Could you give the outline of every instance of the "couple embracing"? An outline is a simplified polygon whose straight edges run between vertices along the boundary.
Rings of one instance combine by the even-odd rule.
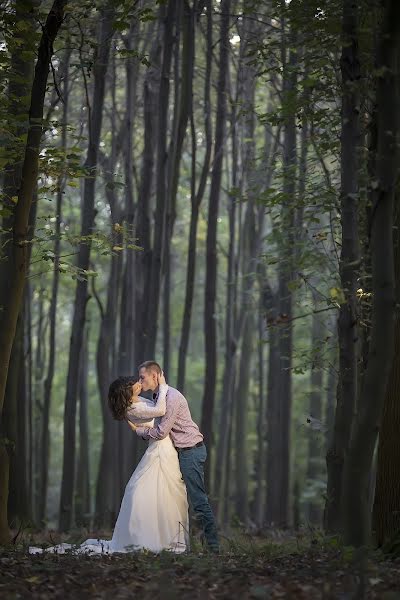
[[[139,380],[129,377],[120,377],[110,385],[108,399],[110,409],[115,419],[126,420],[133,431],[142,438],[149,441],[148,448],[127,484],[117,520],[111,540],[88,539],[75,550],[68,544],[63,544],[47,549],[47,551],[62,552],[71,548],[73,552],[98,553],[128,552],[134,550],[146,549],[155,552],[166,550],[181,552],[189,549],[189,539],[188,500],[203,529],[204,537],[209,551],[218,553],[219,546],[216,522],[205,490],[204,479],[204,465],[207,454],[202,435],[192,419],[187,401],[179,391],[167,385],[159,364],[153,361],[145,361],[139,368]],[[152,392],[152,401],[140,396],[140,392]],[[38,548],[30,548],[31,554],[42,550]]]

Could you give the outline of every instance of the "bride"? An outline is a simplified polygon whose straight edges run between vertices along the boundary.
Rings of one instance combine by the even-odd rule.
[[[146,451],[127,484],[111,540],[88,539],[79,546],[64,543],[45,549],[46,552],[64,553],[67,549],[76,553],[95,554],[121,552],[127,552],[144,549],[156,552],[167,550],[174,552],[184,552],[188,544],[188,508],[186,488],[181,475],[177,453],[169,436],[160,441],[150,440]],[[152,427],[154,417],[164,416],[166,409],[166,399],[168,387],[162,374],[159,378],[159,391],[156,404],[140,396],[141,384],[130,377],[120,377],[110,385],[108,400],[111,411],[115,419],[120,420],[126,419],[134,423]],[[40,547],[30,547],[28,551],[32,554],[44,552]]]

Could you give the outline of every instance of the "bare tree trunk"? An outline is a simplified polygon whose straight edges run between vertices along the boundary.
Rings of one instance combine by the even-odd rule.
[[[205,376],[205,384],[202,407],[201,427],[208,450],[208,460],[206,464],[205,475],[207,486],[209,482],[212,445],[212,429],[215,397],[217,364],[216,316],[217,270],[217,223],[221,182],[226,113],[226,97],[229,44],[230,0],[222,0],[221,7],[219,74],[217,88],[217,107],[215,137],[215,150],[209,199],[206,251],[206,262],[205,302],[204,315],[206,363]]]
[[[360,141],[360,118],[358,81],[360,77],[360,68],[358,52],[358,14],[357,5],[351,0],[343,0],[343,20],[342,24],[343,42],[341,61],[342,85],[341,189],[341,209],[342,247],[340,259],[340,271],[341,285],[346,301],[340,308],[338,324],[339,350],[339,379],[333,441],[327,455],[327,467],[328,477],[324,524],[326,531],[337,532],[341,529],[341,504],[343,470],[346,454],[350,439],[353,417],[356,405],[358,372],[357,371],[357,341],[358,335],[356,294],[358,269],[360,260],[357,207],[358,199],[358,157]]]
[[[323,342],[323,324],[321,320],[321,316],[314,311],[318,311],[318,295],[315,290],[317,286],[316,281],[312,291],[314,313],[312,317],[312,360],[310,384],[311,388],[310,392],[309,415],[314,419],[321,421],[322,417],[322,403],[323,373],[321,361],[321,353]],[[322,440],[317,431],[310,429],[309,440],[307,470],[307,479],[308,485],[313,487],[314,492],[313,497],[308,500],[306,509],[309,522],[313,525],[321,525],[321,492],[320,488],[315,486],[322,480],[322,463],[323,447]]]
[[[118,362],[120,375],[128,375],[134,371],[135,359],[135,338],[136,324],[134,279],[136,270],[136,252],[129,248],[124,251],[125,256],[120,309],[120,337]],[[126,64],[126,90],[125,111],[126,115],[125,122],[124,166],[125,176],[125,202],[123,219],[130,235],[133,234],[135,213],[133,187],[133,124],[135,112],[137,68],[137,60],[130,58]],[[126,423],[117,423],[118,433],[118,456],[117,460],[119,471],[119,502],[122,497],[127,482],[136,464],[139,442],[137,436],[133,435]],[[133,37],[134,28],[132,24],[126,44],[129,51],[133,50]]]
[[[116,317],[119,301],[119,293],[123,263],[121,253],[116,251],[111,254],[110,267],[107,289],[107,298],[105,311],[96,293],[95,297],[98,304],[101,320],[96,355],[96,369],[103,423],[103,436],[96,487],[95,514],[95,525],[110,527],[114,525],[120,502],[118,451],[119,424],[111,419],[107,399],[109,385],[113,378],[118,375],[114,365],[116,357],[117,321]],[[117,155],[119,151],[116,132],[116,78],[115,61],[113,60],[112,76],[111,80],[112,102],[111,128],[113,133],[112,137],[110,158],[106,161],[102,160],[106,194],[111,214],[111,233],[115,241],[113,246],[119,246],[121,235],[118,231],[121,219],[114,183]]]
[[[326,393],[326,409],[325,413],[326,435],[326,440],[325,444],[327,452],[333,441],[333,432],[335,416],[335,408],[338,382],[337,337],[337,321],[336,315],[328,322],[331,330],[331,338],[330,343],[332,347],[330,355],[330,362],[328,371]]]
[[[81,354],[81,359],[79,379],[79,451],[77,463],[76,489],[75,502],[75,513],[78,526],[88,526],[90,521],[91,503],[90,484],[89,445],[88,406],[88,351],[89,331],[88,327],[86,327]]]
[[[398,191],[396,195],[395,220],[395,225],[393,229],[394,243],[396,302],[395,325],[395,345],[394,356],[385,397],[382,419],[379,435],[375,496],[373,508],[373,530],[376,542],[380,546],[391,540],[397,539],[400,533],[400,446],[398,433],[400,429],[400,404],[399,400],[400,378],[400,316],[399,312],[400,290],[400,237],[399,233],[400,219],[400,207]]]
[[[31,102],[29,113],[30,120],[28,131],[22,170],[21,182],[14,211],[14,218],[12,232],[14,242],[11,246],[12,251],[4,271],[5,280],[9,282],[6,288],[2,284],[0,289],[8,292],[0,300],[3,309],[0,314],[0,416],[2,414],[8,368],[17,321],[22,301],[26,273],[28,268],[26,239],[28,234],[28,224],[33,195],[37,183],[39,150],[42,133],[42,125],[44,101],[50,60],[53,49],[53,43],[61,26],[64,14],[64,10],[67,0],[55,0],[46,20],[38,50],[38,55],[30,98]],[[9,459],[3,436],[0,441],[0,545],[9,541],[7,517],[8,486],[9,476]]]
[[[154,359],[156,346],[159,303],[161,292],[162,255],[166,233],[167,191],[167,136],[170,81],[169,82],[174,42],[174,28],[176,16],[177,4],[174,0],[169,0],[167,7],[163,8],[164,32],[163,57],[162,64],[158,106],[158,133],[157,156],[156,199],[156,206],[154,232],[154,239],[149,286],[147,290],[147,321],[146,325],[147,333],[145,354],[148,359]]]
[[[114,8],[106,8],[101,14],[98,38],[98,56],[94,66],[94,82],[93,99],[89,119],[89,143],[86,163],[86,167],[90,173],[84,180],[83,207],[81,235],[87,239],[79,245],[77,266],[83,272],[89,269],[91,244],[90,239],[94,225],[95,211],[94,206],[96,173],[102,121],[105,86],[105,75],[107,70],[112,33],[112,27],[114,12]],[[78,389],[80,350],[82,345],[86,311],[88,281],[85,275],[81,281],[77,282],[70,344],[64,418],[63,472],[60,498],[59,527],[62,532],[71,528],[72,518],[75,470],[75,441],[76,437],[75,428],[76,404]]]
[[[227,467],[232,436],[231,432],[233,420],[233,413],[236,368],[235,370],[235,362],[237,346],[234,329],[235,275],[236,225],[236,205],[234,196],[228,196],[229,238],[225,322],[225,339],[224,370],[220,414],[218,442],[215,463],[214,485],[213,490],[217,500],[217,509],[219,521],[223,521],[223,515],[226,511],[228,499],[224,494],[229,487],[229,471]],[[232,189],[237,189],[238,163],[238,155],[236,109],[234,104],[231,113],[232,162],[231,166],[232,180]]]
[[[286,527],[289,523],[290,465],[290,434],[292,391],[292,361],[293,327],[292,323],[293,309],[293,295],[289,286],[294,276],[294,268],[295,210],[294,206],[296,171],[296,118],[293,110],[289,110],[284,126],[283,161],[283,189],[286,201],[283,207],[281,226],[287,234],[281,249],[280,266],[278,276],[279,313],[281,321],[279,328],[279,400],[280,408],[277,414],[278,421],[277,428],[279,432],[278,446],[276,450],[279,457],[279,469],[278,478],[275,483],[279,500],[276,506],[278,511],[274,519],[276,525]],[[292,46],[290,52],[289,59],[284,67],[283,82],[283,94],[285,102],[292,103],[296,93],[297,80],[296,76],[297,54],[294,48],[295,40],[291,39]],[[293,39],[293,32],[289,35]]]
[[[350,545],[363,546],[370,542],[371,527],[370,520],[369,493],[370,473],[377,436],[381,422],[386,389],[389,378],[394,349],[394,317],[395,311],[393,243],[393,205],[398,173],[398,141],[399,127],[397,109],[399,98],[399,73],[398,58],[400,47],[400,5],[394,0],[383,0],[384,11],[377,64],[379,75],[377,79],[378,133],[376,180],[372,195],[371,234],[372,284],[373,295],[372,322],[367,368],[364,377],[358,412],[355,421],[344,471],[343,490],[343,517],[345,542]]]
[[[135,358],[139,365],[147,358],[146,349],[148,335],[147,324],[149,306],[148,301],[148,296],[150,292],[150,281],[152,257],[150,215],[152,186],[154,175],[154,164],[157,129],[157,104],[159,93],[160,77],[160,57],[162,45],[162,31],[161,22],[158,21],[150,56],[151,65],[147,70],[143,85],[144,125],[144,146],[143,150],[136,223],[139,238],[138,243],[143,248],[136,260],[137,271],[135,284],[136,294],[136,305],[137,325]]]
[[[254,499],[253,519],[259,529],[261,528],[264,520],[264,488],[266,459],[266,449],[265,445],[266,439],[266,431],[265,398],[266,397],[264,371],[265,367],[264,350],[264,334],[265,324],[263,315],[262,296],[260,293],[258,321],[258,370],[258,389],[257,422],[257,447],[255,463],[255,477],[256,487]]]
[[[262,294],[268,329],[268,372],[266,418],[267,424],[267,462],[266,487],[265,520],[268,525],[278,525],[281,498],[279,485],[280,479],[280,461],[278,455],[280,431],[279,414],[280,409],[279,384],[280,377],[279,362],[279,333],[276,323],[278,312],[278,300],[264,274]]]
[[[195,191],[196,165],[196,135],[194,121],[192,97],[190,99],[190,110],[192,141],[191,206],[191,213],[188,246],[188,258],[186,274],[185,300],[181,330],[181,336],[178,357],[178,367],[177,386],[180,391],[184,392],[186,361],[188,346],[194,293],[197,238],[197,229],[200,205],[204,195],[210,164],[212,145],[211,105],[210,100],[212,56],[212,15],[211,0],[207,0],[206,4],[207,12],[207,43],[206,68],[204,94],[204,127],[206,144],[204,160],[197,193]],[[195,31],[192,21],[190,21],[191,33],[193,40],[193,66],[194,64],[194,39]],[[193,78],[193,67],[191,66],[191,73]],[[194,19],[194,8],[191,15]]]
[[[45,516],[47,496],[49,464],[50,458],[50,443],[49,426],[52,386],[55,368],[56,346],[56,325],[57,303],[60,271],[59,270],[61,240],[60,236],[61,232],[62,202],[65,184],[65,176],[62,172],[59,178],[56,204],[54,254],[54,264],[52,288],[49,312],[50,329],[49,334],[49,354],[47,374],[44,384],[41,454],[41,487],[38,500],[38,522],[43,522]],[[61,130],[61,148],[65,153],[67,145],[67,124],[69,100],[69,63],[71,51],[67,48],[64,58],[63,72],[64,76],[62,85],[63,111]]]

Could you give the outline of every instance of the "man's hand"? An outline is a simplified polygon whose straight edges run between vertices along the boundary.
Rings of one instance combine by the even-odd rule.
[[[127,422],[130,427],[132,430],[132,431],[136,432],[137,426],[128,419],[127,418]]]

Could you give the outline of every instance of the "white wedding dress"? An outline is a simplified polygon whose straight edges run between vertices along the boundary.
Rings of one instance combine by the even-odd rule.
[[[154,552],[165,550],[176,552],[184,552],[188,546],[188,506],[186,488],[181,475],[177,453],[169,436],[160,441],[151,440],[146,451],[127,484],[111,540],[89,539],[78,546],[64,543],[45,549],[34,547],[28,548],[31,554],[46,552],[62,553],[69,550],[73,553],[98,554],[135,551],[144,549]],[[143,398],[128,410],[128,417],[132,422],[151,425],[148,418],[159,417],[165,414],[168,385],[160,385],[160,393],[156,404]]]

